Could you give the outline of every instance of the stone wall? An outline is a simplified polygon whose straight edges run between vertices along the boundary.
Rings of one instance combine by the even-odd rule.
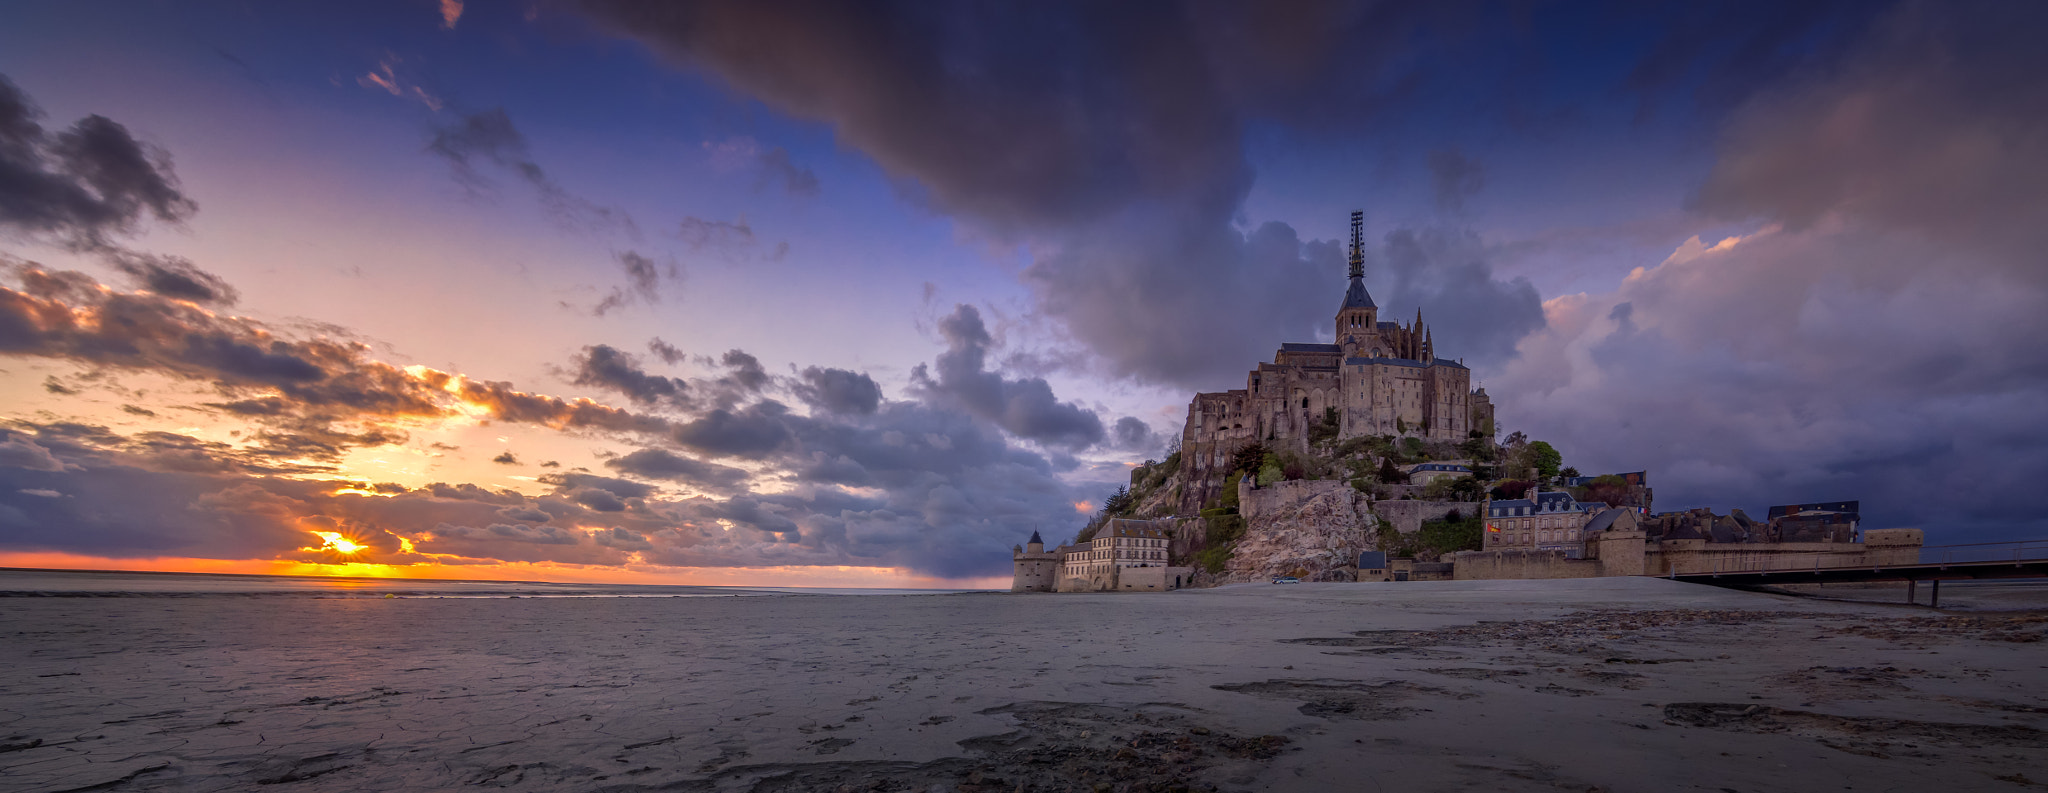
[[[1601,561],[1567,559],[1565,551],[1551,550],[1517,549],[1496,551],[1468,551],[1452,555],[1454,578],[1460,580],[1544,579],[1598,577],[1603,575]]]
[[[1193,576],[1193,568],[1183,567],[1142,567],[1121,569],[1118,574],[1116,591],[1151,592],[1162,592],[1184,587],[1191,583]]]
[[[1291,480],[1277,482],[1261,487],[1241,486],[1239,492],[1239,511],[1248,520],[1269,517],[1294,508],[1301,503],[1314,498],[1357,492],[1348,483],[1338,480]]]
[[[1918,529],[1870,530],[1862,543],[1710,543],[1703,540],[1674,540],[1649,543],[1643,531],[1624,528],[1601,532],[1587,543],[1588,559],[1571,561],[1562,551],[1512,550],[1465,552],[1453,555],[1457,580],[1477,580],[1645,575],[1661,576],[1719,572],[1819,569],[1917,563],[1924,534]]]
[[[1743,571],[1821,569],[1917,563],[1924,534],[1917,529],[1866,530],[1863,542],[1758,543],[1709,543],[1702,540],[1668,540],[1646,549],[1644,574],[1660,576]]]
[[[1438,502],[1414,500],[1384,500],[1371,503],[1371,511],[1403,534],[1412,534],[1419,531],[1424,522],[1443,519],[1454,509],[1467,518],[1477,515],[1482,509],[1482,504],[1469,502]]]

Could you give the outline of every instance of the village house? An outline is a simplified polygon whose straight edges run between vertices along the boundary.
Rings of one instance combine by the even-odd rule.
[[[1543,492],[1532,487],[1523,499],[1487,501],[1482,509],[1485,520],[1483,550],[1563,550],[1569,559],[1584,557],[1587,524],[1610,507],[1603,503],[1579,503],[1566,491]]]
[[[1170,566],[1170,537],[1164,526],[1145,520],[1111,519],[1087,542],[1046,551],[1036,531],[1027,545],[1013,548],[1014,574],[1012,591],[1102,592],[1113,591],[1169,591],[1187,586],[1192,578],[1193,568]]]

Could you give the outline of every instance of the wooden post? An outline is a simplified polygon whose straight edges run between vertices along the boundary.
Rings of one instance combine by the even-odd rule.
[[[1908,583],[1907,592],[1908,603],[1912,604],[1916,603],[1916,596],[1917,580],[1909,579]]]
[[[1939,587],[1940,579],[1933,579],[1931,587],[1931,607],[1939,609]]]

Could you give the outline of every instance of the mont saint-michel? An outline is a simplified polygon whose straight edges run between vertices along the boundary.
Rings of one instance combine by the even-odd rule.
[[[1282,343],[1270,363],[1259,363],[1247,376],[1245,389],[1194,395],[1180,440],[1181,465],[1189,466],[1195,478],[1206,483],[1231,463],[1234,454],[1252,443],[1307,453],[1318,429],[1334,428],[1336,440],[1383,435],[1453,443],[1474,434],[1492,435],[1494,408],[1484,388],[1471,390],[1471,370],[1453,357],[1439,356],[1419,308],[1409,324],[1383,320],[1364,280],[1363,212],[1352,213],[1349,253],[1349,282],[1334,318],[1335,343]],[[1181,507],[1195,506],[1214,492],[1205,487],[1186,490]]]
[[[1419,311],[1409,324],[1381,320],[1364,273],[1363,212],[1352,212],[1348,282],[1334,315],[1334,343],[1286,343],[1248,373],[1245,389],[1195,394],[1174,448],[1163,461],[1145,461],[1070,542],[1049,549],[1038,532],[1012,549],[1013,592],[1155,592],[1259,580],[1347,582],[1709,575],[1852,567],[1896,568],[1883,580],[1928,579],[1938,599],[1937,573],[1917,570],[1925,533],[1915,527],[1864,527],[1858,499],[1772,505],[1762,521],[1735,507],[1724,515],[1707,508],[1655,513],[1648,470],[1588,475],[1566,465],[1557,447],[1516,432],[1499,439],[1494,402],[1464,363],[1439,350]]]

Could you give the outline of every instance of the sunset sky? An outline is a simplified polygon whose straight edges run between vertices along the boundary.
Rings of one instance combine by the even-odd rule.
[[[1031,533],[1069,538],[1138,461],[1163,456],[1193,392],[1232,389],[1282,341],[1330,341],[1350,210],[1367,213],[1367,286],[1387,316],[1428,320],[1440,355],[1463,358],[1498,406],[1501,428],[1552,442],[1583,473],[1648,470],[1659,510],[1861,499],[1866,528],[1922,526],[1932,544],[2048,536],[2048,132],[2048,5],[2037,3],[832,3],[411,0],[355,3],[14,3],[0,20],[0,566],[816,586],[1006,585],[1010,547]]]

